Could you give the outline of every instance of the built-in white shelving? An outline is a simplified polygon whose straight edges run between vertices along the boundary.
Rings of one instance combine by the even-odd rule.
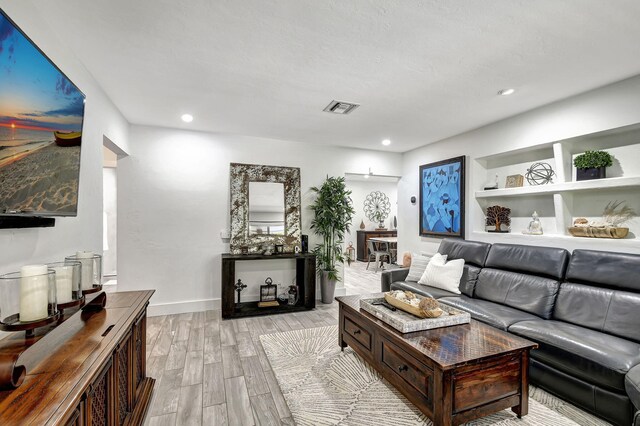
[[[517,244],[546,245],[551,245],[566,246],[568,242],[574,248],[586,248],[608,250],[606,249],[625,251],[629,249],[631,250],[640,251],[640,239],[635,238],[621,239],[589,238],[582,238],[561,234],[528,235],[514,231],[510,233],[495,234],[479,231],[474,231],[471,235],[471,240],[483,241],[487,241],[494,236],[499,235],[501,242]],[[491,242],[497,242],[492,239]]]
[[[513,197],[542,194],[556,194],[568,192],[583,191],[593,191],[626,188],[640,187],[640,176],[632,177],[621,177],[602,179],[570,182],[531,186],[526,186],[515,188],[505,188],[492,190],[476,191],[475,198],[488,198]]]
[[[550,141],[526,148],[492,154],[477,158],[472,163],[474,181],[481,185],[498,175],[499,189],[489,190],[473,187],[475,201],[471,208],[471,238],[491,242],[508,242],[552,245],[611,250],[619,249],[640,252],[640,217],[628,224],[631,231],[627,239],[604,239],[571,237],[567,231],[575,217],[586,217],[591,220],[598,219],[607,203],[614,200],[625,201],[633,208],[640,212],[640,123],[555,141]],[[573,157],[587,150],[605,150],[614,154],[614,166],[606,170],[610,178],[575,182],[575,170],[573,166]],[[530,185],[525,181],[525,187],[503,188],[507,175],[524,174],[533,162],[545,162],[550,164],[554,171],[553,183],[542,185]],[[512,208],[512,233],[486,233],[484,223],[484,212],[487,207],[496,204]],[[545,234],[540,237],[520,233],[526,226],[534,209],[540,214]]]

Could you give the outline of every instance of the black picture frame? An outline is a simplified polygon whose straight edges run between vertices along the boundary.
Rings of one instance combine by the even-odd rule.
[[[466,170],[466,156],[460,156],[437,162],[421,165],[419,169],[420,200],[419,235],[425,237],[433,237],[446,238],[450,237],[465,238],[465,192]]]

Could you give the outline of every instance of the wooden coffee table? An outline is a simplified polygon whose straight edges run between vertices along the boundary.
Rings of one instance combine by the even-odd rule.
[[[339,304],[339,345],[343,348],[349,346],[376,369],[387,380],[432,420],[435,425],[458,425],[505,409],[510,408],[520,417],[528,414],[528,359],[530,350],[536,348],[537,344],[474,320],[467,324],[411,333],[402,334],[367,312],[360,310],[359,299],[383,297],[381,293],[377,294],[336,297]]]

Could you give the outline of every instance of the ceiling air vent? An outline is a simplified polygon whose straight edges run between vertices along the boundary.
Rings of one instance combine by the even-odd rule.
[[[350,103],[346,102],[333,100],[327,107],[325,107],[323,111],[338,114],[348,114],[358,107],[359,104]]]

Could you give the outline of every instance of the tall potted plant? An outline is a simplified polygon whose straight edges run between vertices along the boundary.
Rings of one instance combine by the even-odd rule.
[[[574,165],[577,169],[576,176],[577,181],[606,178],[606,168],[612,166],[613,163],[611,154],[605,151],[587,151],[584,153],[577,156],[574,160]]]
[[[344,177],[327,177],[322,186],[310,188],[316,195],[316,199],[310,207],[314,214],[311,227],[315,234],[322,237],[322,242],[315,247],[313,251],[317,258],[318,272],[321,278],[321,298],[323,303],[332,303],[334,295],[336,282],[340,280],[337,265],[344,262],[342,247],[345,233],[349,231],[352,218],[355,213],[350,196],[352,192],[346,189]]]

